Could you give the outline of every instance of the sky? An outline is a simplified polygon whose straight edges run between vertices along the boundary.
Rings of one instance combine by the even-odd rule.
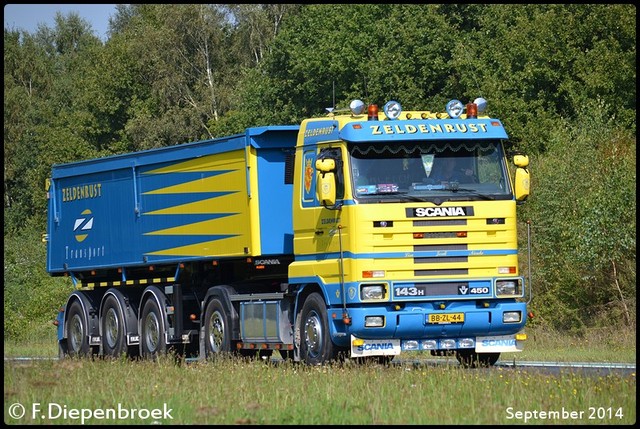
[[[3,13],[4,19],[4,28],[9,30],[20,29],[31,33],[35,33],[39,24],[44,24],[51,28],[55,27],[54,17],[58,11],[66,16],[71,12],[76,12],[84,19],[89,22],[95,34],[105,41],[108,28],[109,17],[116,14],[116,4],[5,4]]]

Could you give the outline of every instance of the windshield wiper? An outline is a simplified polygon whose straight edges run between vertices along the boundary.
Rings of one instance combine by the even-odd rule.
[[[416,201],[421,202],[425,201],[425,199],[424,197],[420,197],[413,195],[412,195],[407,192],[398,192],[397,194],[402,196],[402,197],[412,201]]]
[[[490,200],[495,200],[495,197],[490,195],[479,193],[477,190],[464,188],[458,188],[456,185],[455,187],[451,187],[447,189],[445,189],[455,193],[456,193],[461,191],[471,193],[472,195],[480,197],[481,199]]]
[[[458,182],[450,182],[450,183],[439,185],[420,185],[415,189],[419,191],[435,192],[433,191],[446,192],[450,192],[455,194],[461,192],[469,193],[482,199],[489,200],[495,200],[494,196],[489,195],[478,192],[477,190],[465,188],[460,188]],[[425,197],[428,199],[430,197]]]
[[[394,191],[392,192],[379,192],[363,194],[358,197],[360,198],[364,198],[372,196],[378,197],[382,196],[389,197],[394,197],[396,198],[401,197],[402,199],[406,199],[411,201],[415,201],[422,202],[426,200],[422,197],[418,197],[413,195],[409,195],[409,193],[405,191]]]

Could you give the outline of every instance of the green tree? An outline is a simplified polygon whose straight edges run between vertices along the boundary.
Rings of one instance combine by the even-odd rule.
[[[457,69],[466,71],[458,78],[459,86],[477,89],[490,103],[491,113],[503,119],[512,136],[523,150],[533,153],[544,151],[551,132],[559,118],[575,118],[592,99],[603,99],[606,116],[616,115],[622,127],[635,128],[635,5],[539,5],[499,4],[473,8],[478,23],[464,33],[464,39],[459,41],[454,59]]]
[[[67,161],[94,154],[66,140],[59,140],[55,131],[58,127],[73,134],[74,129],[80,134],[85,132],[84,124],[75,120],[76,116],[85,114],[75,101],[74,96],[81,93],[81,86],[73,85],[73,78],[82,68],[83,56],[80,52],[86,52],[96,47],[99,42],[91,33],[86,23],[79,19],[77,15],[71,14],[67,20],[60,15],[56,16],[57,30],[52,30],[42,25],[33,36],[25,33],[5,31],[5,205],[14,209],[8,212],[8,228],[24,222],[26,218],[36,213],[42,217],[44,213],[44,181],[51,163]],[[69,154],[69,148],[75,147],[77,153]]]
[[[636,245],[636,177],[635,136],[607,118],[604,107],[595,104],[584,107],[583,115],[571,122],[558,122],[558,126],[551,132],[547,153],[534,158],[533,193],[528,202],[521,209],[522,219],[531,219],[533,227],[533,265],[534,309],[548,325],[564,329],[580,329],[590,326],[610,324],[614,314],[621,323],[631,326],[635,323],[636,282],[635,277]]]
[[[312,5],[304,7],[294,20],[286,21],[279,36],[275,39],[269,56],[260,66],[249,74],[242,91],[242,101],[239,109],[249,115],[254,123],[296,123],[306,117],[322,114],[330,107],[347,107],[351,99],[358,98],[370,103],[382,104],[393,97],[415,108],[435,98],[442,107],[446,97],[441,90],[451,70],[447,61],[452,41],[445,21],[435,5]]]
[[[37,124],[41,121],[39,109],[41,100],[45,100],[49,93],[53,76],[51,75],[52,65],[42,49],[31,35],[17,31],[9,31],[5,29],[4,36],[4,199],[4,208],[12,208],[8,213],[5,209],[5,234],[20,227],[20,223],[32,214],[28,202],[29,183],[23,173],[33,167],[33,157],[36,152],[32,140]]]

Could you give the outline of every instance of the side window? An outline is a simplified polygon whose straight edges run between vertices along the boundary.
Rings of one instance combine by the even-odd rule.
[[[285,161],[284,180],[284,184],[292,185],[294,182],[294,175],[295,155],[295,151],[290,151],[285,154]]]
[[[317,174],[315,168],[316,154],[316,150],[305,150],[302,156],[302,183],[303,187],[302,192],[302,198],[303,206],[307,207],[316,202],[316,180]]]

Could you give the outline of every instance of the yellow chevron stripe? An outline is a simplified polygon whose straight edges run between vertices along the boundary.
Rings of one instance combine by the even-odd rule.
[[[224,213],[233,212],[229,209],[234,209],[247,208],[247,197],[242,193],[236,193],[218,197],[216,197],[185,204],[145,213],[147,215],[180,214],[201,214]]]

